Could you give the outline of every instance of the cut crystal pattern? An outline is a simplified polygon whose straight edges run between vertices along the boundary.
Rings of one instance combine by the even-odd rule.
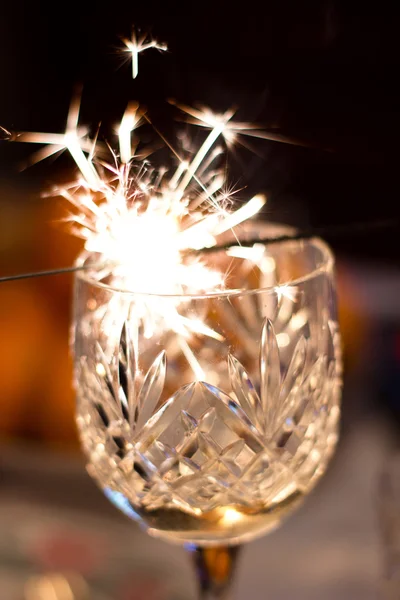
[[[324,470],[336,441],[341,381],[339,336],[336,323],[328,322],[322,334],[327,336],[326,351],[323,355],[311,352],[311,338],[300,332],[285,373],[281,372],[281,360],[279,344],[271,321],[266,318],[261,333],[259,347],[259,374],[256,386],[239,360],[230,353],[227,360],[230,389],[224,390],[205,381],[197,381],[181,387],[166,401],[160,405],[168,367],[165,351],[159,354],[144,375],[139,372],[134,344],[129,334],[128,325],[124,324],[119,344],[110,360],[98,344],[93,359],[83,356],[77,366],[78,396],[78,424],[83,445],[88,456],[90,473],[105,487],[121,491],[132,504],[150,510],[161,508],[177,508],[195,515],[222,506],[232,505],[248,508],[268,505],[284,498],[295,490],[306,492]]]

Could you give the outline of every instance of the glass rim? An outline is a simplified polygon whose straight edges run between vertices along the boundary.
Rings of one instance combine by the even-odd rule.
[[[248,289],[244,289],[232,288],[213,292],[199,293],[190,293],[170,294],[154,293],[131,290],[126,289],[100,282],[89,275],[90,269],[76,272],[75,278],[103,290],[128,296],[137,296],[153,298],[198,299],[236,297],[245,296],[262,293],[276,293],[276,288],[281,288],[286,286],[295,287],[313,279],[317,277],[322,273],[333,268],[335,263],[334,255],[328,244],[322,238],[316,237],[311,237],[306,239],[281,241],[279,244],[286,245],[291,245],[295,244],[303,248],[309,246],[317,249],[321,252],[322,258],[321,263],[310,270],[303,275],[287,281],[264,287]],[[294,232],[293,228],[274,223],[270,225],[278,225],[286,230],[286,232]],[[87,258],[78,257],[77,266],[83,265]],[[106,261],[93,266],[94,271],[105,265]]]

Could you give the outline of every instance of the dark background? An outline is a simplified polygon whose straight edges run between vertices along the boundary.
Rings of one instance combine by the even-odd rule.
[[[219,111],[237,105],[239,120],[256,121],[312,146],[307,149],[264,141],[254,144],[260,156],[241,150],[239,162],[232,158],[232,180],[248,186],[248,193],[261,190],[269,192],[268,217],[295,224],[317,226],[390,218],[398,215],[398,141],[400,129],[398,78],[400,57],[398,2],[369,3],[328,0],[324,1],[228,2],[107,2],[6,2],[2,5],[0,47],[0,123],[13,130],[62,131],[75,82],[84,83],[82,121],[96,126],[102,121],[102,133],[110,139],[111,127],[117,123],[129,99],[135,98],[146,104],[155,123],[171,136],[177,111],[163,103],[169,96],[186,103],[202,102]],[[335,249],[376,260],[398,261],[400,251],[395,235],[384,233],[350,240],[331,240]],[[139,78],[132,82],[129,63],[124,65],[119,36],[129,36],[132,23],[169,44],[167,55],[151,50],[139,56]],[[2,143],[0,147],[0,171],[3,177],[15,179],[12,169],[36,148]],[[18,176],[18,184],[35,183],[40,190],[45,182],[67,163],[64,159],[51,165],[45,163]]]

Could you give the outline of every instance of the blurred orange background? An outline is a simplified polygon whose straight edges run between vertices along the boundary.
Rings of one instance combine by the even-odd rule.
[[[22,437],[48,441],[57,444],[76,444],[74,421],[74,399],[72,387],[72,368],[68,344],[73,282],[73,275],[61,275],[0,284],[0,376],[2,383],[2,395],[0,415],[0,433],[5,436]],[[71,265],[79,251],[80,242],[63,231],[57,223],[66,213],[58,199],[43,199],[26,194],[24,189],[0,185],[0,263],[1,275],[11,274]]]

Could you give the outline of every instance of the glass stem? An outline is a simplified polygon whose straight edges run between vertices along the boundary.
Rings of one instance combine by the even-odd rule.
[[[240,546],[229,546],[211,547],[207,548],[194,546],[190,551],[193,563],[195,567],[197,577],[199,594],[199,600],[231,600],[232,582]]]

